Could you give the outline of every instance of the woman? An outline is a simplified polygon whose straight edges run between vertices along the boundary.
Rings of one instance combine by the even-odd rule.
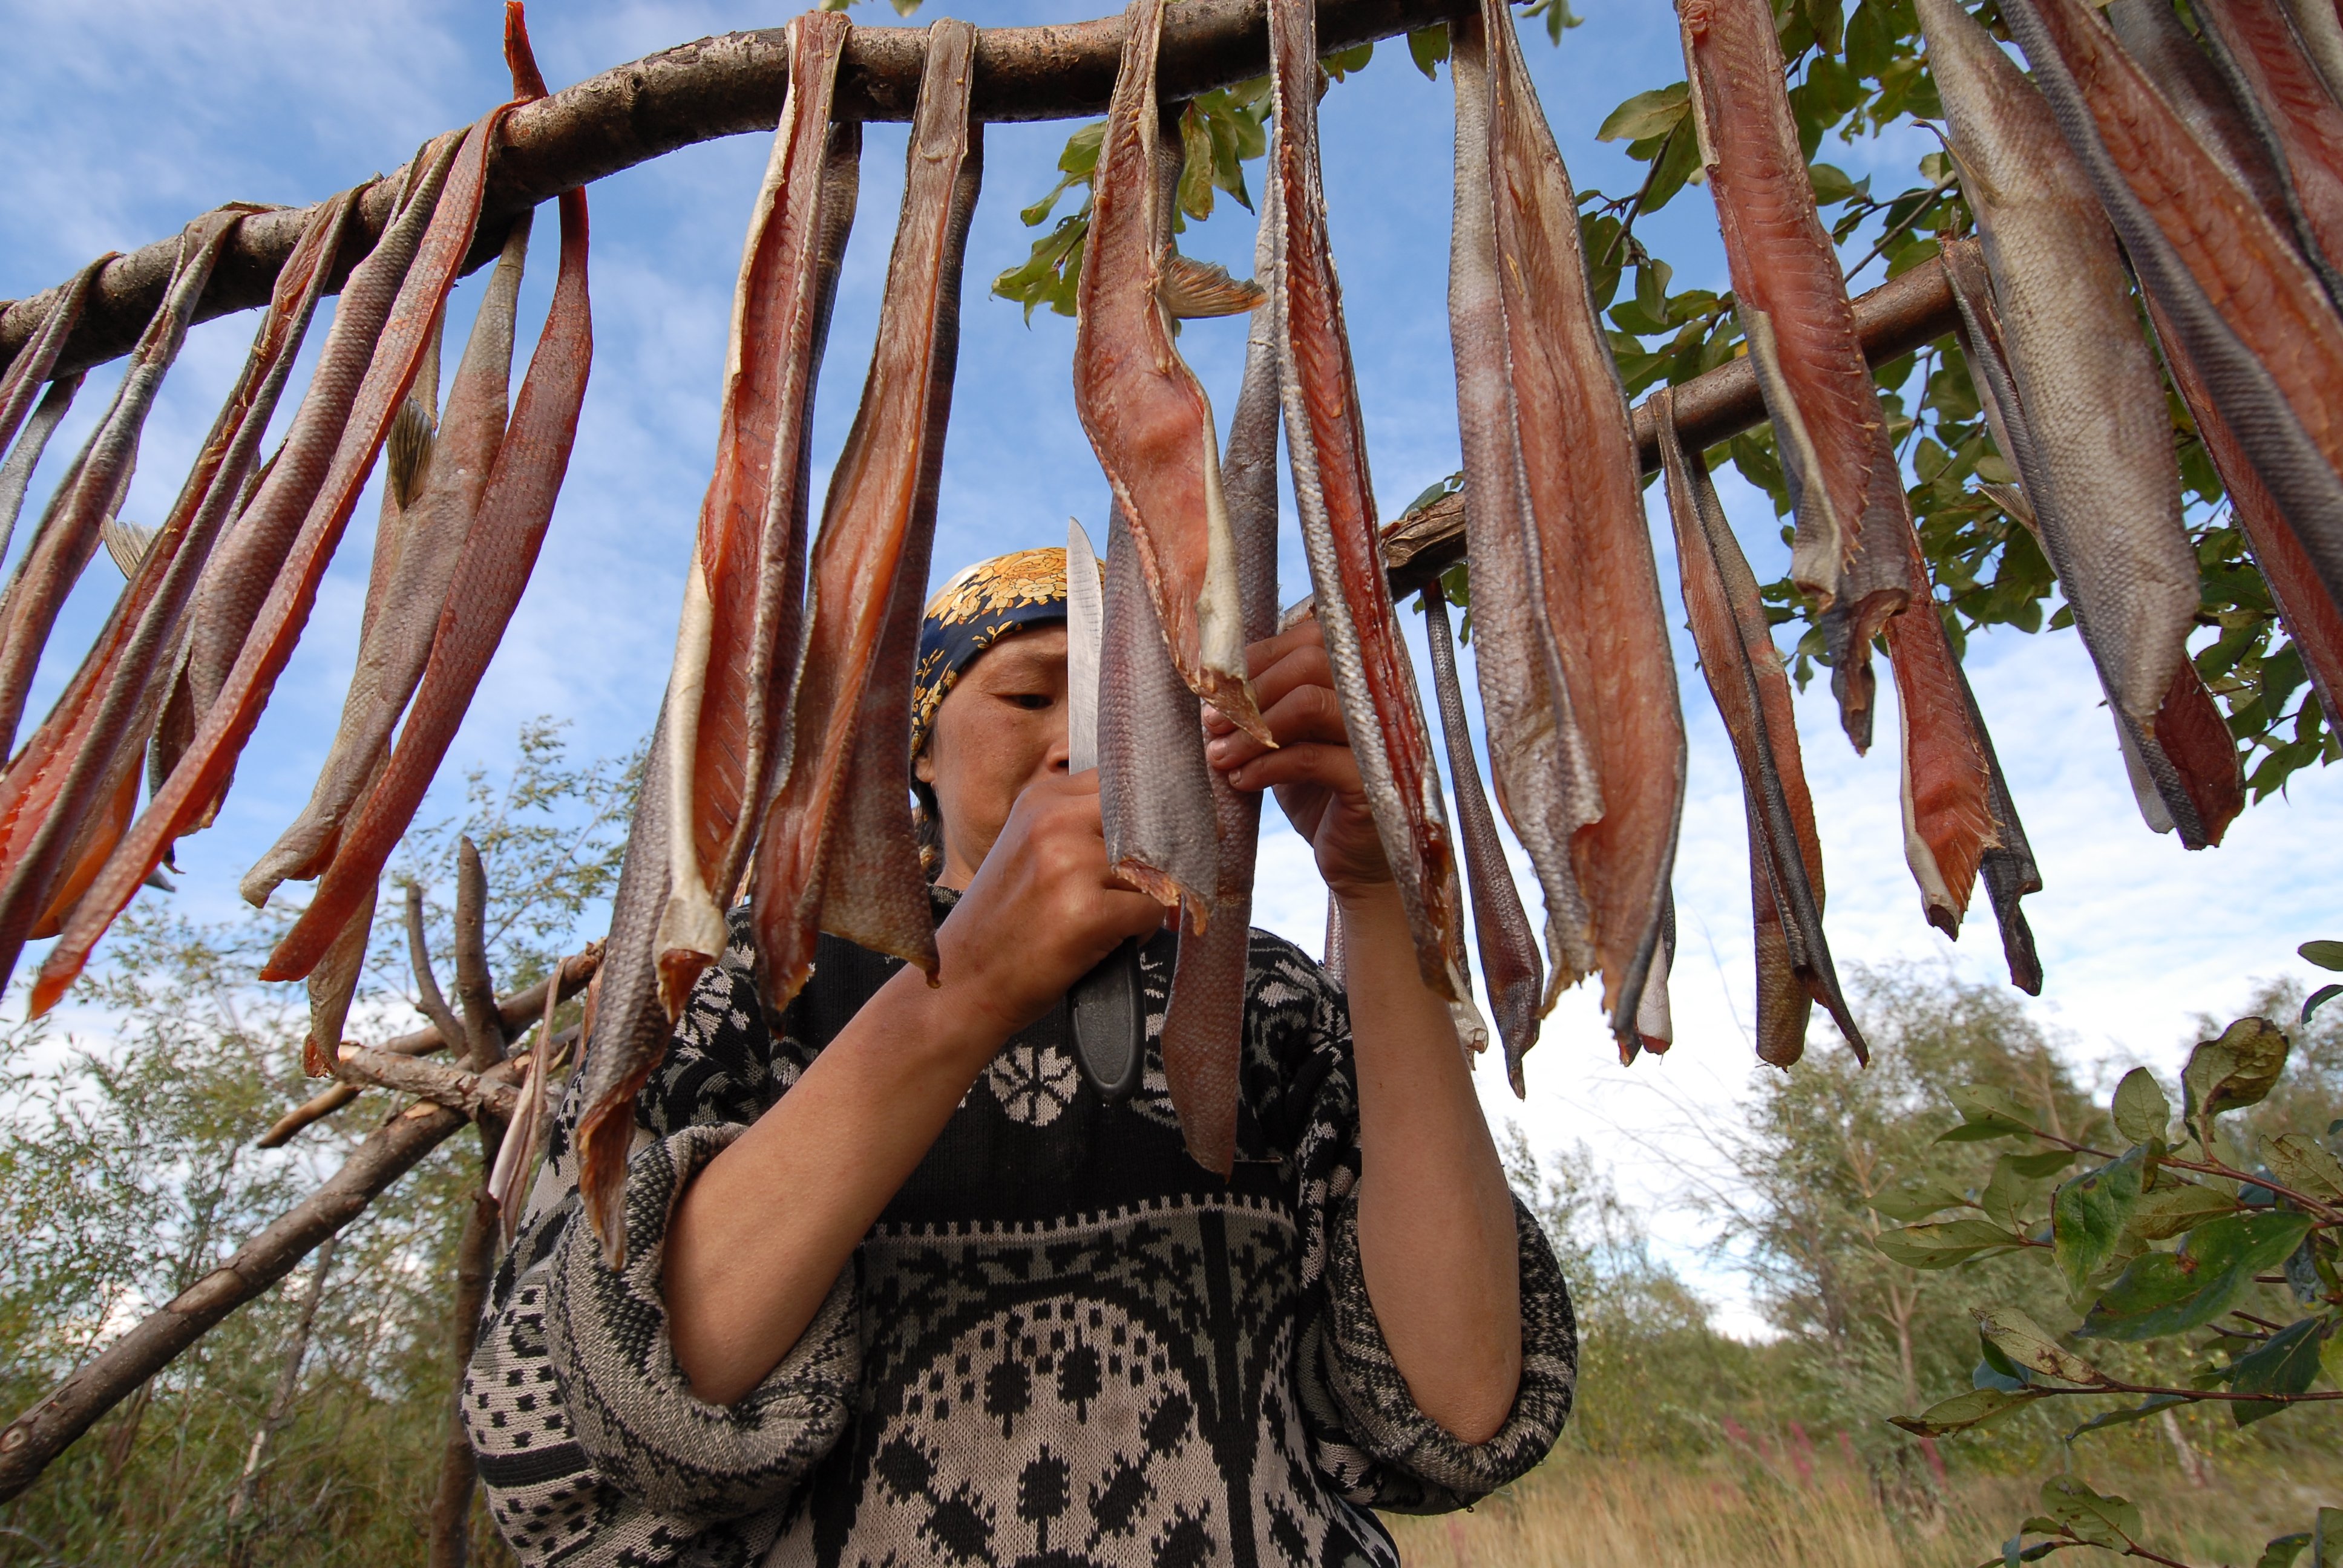
[[[1314,622],[1251,648],[1252,676],[1278,750],[1215,723],[1207,755],[1238,789],[1273,789],[1343,913],[1346,985],[1280,938],[1252,933],[1235,1173],[1225,1182],[1186,1157],[1156,1057],[1131,1101],[1105,1106],[1075,1068],[1061,1000],[1069,987],[1128,936],[1141,935],[1151,1035],[1160,1030],[1176,945],[1159,906],[1109,876],[1095,774],[1068,772],[1063,550],[1030,550],[969,568],[928,607],[918,670],[914,769],[937,881],[939,980],[825,936],[813,980],[780,1019],[762,1015],[745,931],[698,987],[642,1101],[628,1191],[628,1265],[611,1272],[578,1217],[562,1134],[498,1280],[463,1403],[497,1523],[528,1563],[1388,1564],[1397,1554],[1367,1508],[1433,1513],[1467,1504],[1539,1462],[1567,1416],[1576,1350],[1568,1301],[1544,1239],[1508,1192],[1443,1002],[1420,984],[1408,929],[1363,798]]]

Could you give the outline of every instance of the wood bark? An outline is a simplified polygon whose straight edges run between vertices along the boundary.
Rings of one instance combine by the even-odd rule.
[[[492,162],[478,236],[464,270],[489,265],[500,251],[511,217],[558,194],[705,140],[773,129],[787,93],[786,31],[770,28],[700,39],[612,69],[513,112]],[[1120,15],[1072,25],[981,29],[976,49],[971,113],[980,120],[1028,122],[1102,114],[1120,60],[1125,22]],[[1174,101],[1262,75],[1268,57],[1263,0],[1186,0],[1165,15],[1159,76],[1161,95]],[[125,354],[160,301],[175,253],[176,236],[115,258],[102,271],[53,373],[61,377]],[[837,115],[843,120],[909,120],[924,63],[927,28],[855,26],[847,45],[837,87]],[[287,208],[246,217],[230,239],[195,316],[204,321],[264,303],[308,215],[308,208]],[[1329,53],[1446,20],[1450,0],[1319,0],[1319,45]],[[377,241],[391,212],[394,182],[380,182],[364,195],[327,285],[334,291]],[[15,358],[64,286],[12,303],[0,318],[0,370]]]
[[[337,1076],[360,1086],[377,1086],[416,1096],[476,1118],[483,1112],[508,1123],[518,1108],[518,1091],[512,1085],[487,1079],[480,1073],[357,1045],[344,1044],[337,1062]]]
[[[300,1131],[354,1101],[360,1091],[359,1086],[338,1081],[285,1114],[256,1142],[258,1148],[280,1147]],[[498,1001],[500,1027],[508,1039],[516,1036],[544,1010],[547,980],[542,980]],[[599,968],[602,950],[598,942],[563,962],[558,1000],[566,1000],[586,989]],[[447,1037],[436,1026],[390,1040],[377,1050],[399,1056],[427,1056],[449,1048]],[[574,1040],[577,1031],[574,1027],[558,1038]]]
[[[325,1238],[337,1232],[433,1149],[468,1122],[457,1111],[426,1101],[395,1112],[317,1191],[246,1241],[228,1260],[112,1342],[0,1432],[0,1503],[22,1493],[59,1452],[217,1322],[282,1278]],[[518,1070],[509,1061],[492,1068],[484,1077],[510,1084]]]

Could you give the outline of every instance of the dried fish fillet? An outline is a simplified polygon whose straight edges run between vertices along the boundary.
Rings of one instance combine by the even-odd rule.
[[[2281,173],[2272,163],[2270,148],[2239,105],[2231,85],[2177,16],[2171,0],[2111,0],[2104,11],[2125,50],[2206,151],[2278,226],[2285,227],[2290,221]]]
[[[381,778],[341,839],[308,907],[273,952],[261,975],[267,980],[302,979],[322,958],[335,933],[370,892],[437,772],[522,596],[542,545],[567,468],[591,365],[593,340],[588,276],[588,216],[582,188],[560,194],[560,259],[551,305],[454,572],[413,705]]]
[[[2160,379],[2138,326],[2128,277],[2097,200],[2041,97],[1996,44],[1952,0],[1920,0],[1920,13],[1968,201],[1980,226],[1982,252],[1955,245],[1944,257],[1964,321],[1968,362],[1996,414],[1996,437],[2021,476],[2029,508],[2108,696],[2127,757],[2143,759],[2143,813],[2179,824],[2191,849],[2218,841],[2219,825],[2199,819],[2190,785],[2154,738],[2158,714],[2170,701],[2210,703],[2187,660],[2199,593],[2196,556],[2183,525],[2180,481]],[[2233,748],[2217,770],[2233,779],[2237,771]]]
[[[2343,106],[2337,104],[2301,45],[2279,0],[2205,0],[2196,7],[2206,47],[2270,153],[2270,162],[2284,174],[2289,215],[2305,255],[2333,297],[2343,292],[2343,276],[2336,268],[2343,255]]]
[[[424,437],[409,434],[394,451],[360,645],[337,729],[307,805],[242,880],[243,897],[261,906],[283,879],[317,878],[332,860],[344,827],[389,745],[392,731],[420,680],[456,570],[507,427],[508,382],[517,309],[530,226],[530,214],[516,219],[487,286],[448,397],[445,417],[434,427],[422,426],[422,407],[411,394],[393,425],[393,431],[429,429],[427,467]],[[436,399],[437,365],[417,377]],[[397,476],[403,470],[418,487],[404,497]]]
[[[1192,274],[1166,265],[1172,254],[1156,87],[1156,61],[1165,0],[1131,0],[1123,53],[1092,183],[1092,206],[1079,289],[1074,374],[1075,407],[1132,534],[1175,662],[1191,689],[1265,744],[1271,743],[1247,678],[1232,533],[1223,491],[1213,416],[1203,389],[1175,348],[1162,288],[1179,298]]]
[[[1602,804],[1601,817],[1575,830],[1570,845],[1577,889],[1585,900],[1593,955],[1603,975],[1603,1002],[1624,1055],[1635,1050],[1637,1003],[1662,935],[1684,789],[1685,741],[1630,415],[1587,280],[1572,184],[1539,106],[1503,0],[1483,0],[1482,17],[1490,82],[1490,166],[1511,377],[1534,543],[1527,553],[1543,602],[1534,607],[1556,656]]]
[[[960,270],[981,168],[980,128],[967,115],[975,31],[961,22],[934,24],[913,127],[903,208],[890,260],[878,344],[855,422],[836,467],[809,565],[808,629],[792,704],[793,739],[759,838],[754,882],[755,924],[770,1000],[783,1005],[804,983],[822,929],[916,963],[932,974],[937,961],[924,877],[919,871],[909,807],[909,690],[956,357]]]
[[[420,366],[434,319],[470,244],[484,186],[488,150],[509,105],[492,111],[468,131],[449,164],[433,159],[447,186],[408,266],[394,254],[382,272],[346,288],[337,310],[337,335],[346,315],[364,319],[384,309],[388,318],[332,447],[332,457],[223,687],[195,726],[184,752],[67,924],[35,984],[32,1005],[37,1012],[51,1008],[78,974],[103,932],[178,838],[215,808],[276,680],[299,636],[321,578],[393,419]],[[290,506],[307,485],[295,475],[316,472],[317,448],[305,448],[297,466],[290,445],[272,471],[287,487],[275,506]],[[231,538],[239,542],[269,497],[265,485]],[[381,300],[395,286],[397,298],[386,307]],[[440,176],[426,174],[427,191]],[[327,931],[338,931],[347,911]]]
[[[1664,485],[1674,528],[1684,601],[1704,678],[1724,722],[1739,767],[1748,825],[1756,962],[1756,1054],[1765,1061],[1785,1069],[1802,1056],[1811,1003],[1820,1001],[1859,1059],[1867,1060],[1867,1048],[1841,992],[1822,923],[1825,896],[1821,849],[1797,737],[1789,681],[1769,628],[1757,582],[1726,520],[1703,463],[1688,460],[1676,432],[1671,392],[1656,407]]]
[[[97,803],[135,808],[137,766],[169,669],[166,662],[196,580],[256,459],[264,431],[281,395],[357,194],[347,192],[319,205],[282,270],[245,367],[172,508],[140,554],[127,587],[55,707],[0,777],[0,975],[12,970],[26,934],[40,934],[67,915],[128,824],[90,815]]]
[[[1368,799],[1408,918],[1423,982],[1450,1001],[1462,1038],[1474,1046],[1486,1036],[1464,977],[1462,895],[1429,736],[1377,546],[1374,508],[1356,387],[1327,236],[1317,149],[1316,95],[1320,80],[1314,10],[1308,0],[1270,0],[1269,14],[1275,133],[1270,147],[1269,199],[1278,209],[1272,307],[1279,320],[1280,379],[1293,487],[1330,664]]]
[[[64,346],[80,318],[90,289],[106,265],[118,253],[107,252],[83,268],[65,285],[45,316],[0,376],[0,449],[15,438],[43,382],[47,381]],[[0,537],[0,553],[5,553],[5,538]]]
[[[830,126],[836,72],[850,26],[840,14],[809,11],[790,25],[791,88],[751,219],[734,303],[715,471],[703,501],[669,693],[669,892],[658,939],[662,994],[671,1018],[728,938],[719,900],[733,894],[767,794],[773,751],[793,674],[803,596],[812,399],[838,268],[853,211],[859,171],[860,127]]]
[[[59,609],[97,548],[103,521],[117,512],[136,466],[141,432],[156,395],[177,355],[226,239],[244,212],[226,207],[198,218],[183,232],[175,269],[164,299],[135,347],[110,407],[60,483],[0,605],[0,752],[13,748],[35,670]]]
[[[32,475],[52,435],[68,410],[84,379],[80,373],[76,373],[51,383],[0,467],[0,559],[5,557]]]
[[[2343,327],[2318,281],[2283,235],[2192,136],[2090,10],[2077,0],[2012,0],[2004,12],[2068,144],[2092,181],[2142,286],[2179,353],[2187,356],[2274,504],[2299,541],[2331,598],[2343,598]]]
[[[1101,816],[1109,864],[1118,877],[1183,915],[1183,926],[1207,931],[1217,916],[1214,901],[1219,878],[1219,824],[1205,754],[1201,707],[1172,661],[1165,631],[1156,618],[1131,530],[1118,505],[1111,508],[1105,562],[1103,638],[1100,659],[1099,759]]]
[[[1871,640],[1912,596],[1895,520],[1904,503],[1875,391],[1857,339],[1843,273],[1815,204],[1785,86],[1773,14],[1764,0],[1678,0],[1693,123],[1718,216],[1741,322],[1790,488],[1795,523],[1791,575],[1822,610],[1843,727],[1859,752],[1869,746],[1875,689],[1869,663]]]
[[[1217,823],[1217,873],[1209,930],[1183,920],[1160,1046],[1165,1079],[1190,1155],[1204,1167],[1226,1176],[1233,1168],[1259,828],[1262,804],[1260,793],[1236,790],[1216,769],[1208,774]],[[1277,451],[1280,415],[1277,321],[1273,309],[1262,308],[1252,320],[1243,377],[1232,417],[1224,469],[1225,492],[1235,548],[1244,637],[1248,645],[1275,635],[1277,617]],[[1255,272],[1266,277],[1274,269],[1274,206],[1265,208],[1257,226]]]

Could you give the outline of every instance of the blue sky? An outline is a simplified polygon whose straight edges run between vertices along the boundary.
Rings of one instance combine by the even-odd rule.
[[[498,4],[176,0],[65,6],[8,0],[0,15],[12,51],[11,91],[0,100],[0,298],[46,287],[99,251],[146,244],[223,199],[305,204],[403,160],[426,136],[472,118],[504,95]],[[578,442],[541,563],[442,777],[506,759],[519,722],[542,712],[568,719],[581,751],[616,753],[640,744],[662,691],[698,501],[708,477],[732,279],[768,138],[750,135],[695,147],[592,186],[596,361]],[[2298,779],[2289,799],[2249,809],[2220,849],[2192,856],[2140,825],[2087,662],[2072,631],[1976,638],[1969,668],[2049,886],[2027,903],[2049,979],[2037,1012],[2090,1061],[2176,1069],[2195,1012],[2241,1004],[2254,976],[2305,972],[2293,944],[2328,934],[2343,780],[2319,771]],[[1664,1248],[1732,1303],[1734,1282],[1698,1254],[1713,1226],[1681,1201],[1752,1082],[1746,849],[1731,756],[1679,627],[1692,774],[1675,884],[1681,918],[1674,1053],[1620,1070],[1588,997],[1565,998],[1531,1062],[1526,1106],[1483,1073],[1491,1111],[1520,1119],[1541,1145],[1586,1139],[1652,1220]],[[1323,104],[1327,194],[1380,497],[1387,514],[1459,464],[1444,304],[1450,189],[1450,84],[1426,82],[1394,42]],[[1100,531],[1105,490],[1070,404],[1071,320],[1021,313],[983,291],[1029,245],[1016,213],[1051,186],[1064,125],[989,126],[936,552],[939,578],[972,558],[1062,538],[1070,514]],[[353,660],[376,501],[368,493],[216,827],[181,846],[181,902],[196,913],[227,913],[236,878],[307,798]],[[1925,926],[1901,851],[1892,723],[1867,760],[1849,753],[1819,684],[1800,708],[1828,869],[1830,934],[1841,965],[1921,960],[1996,983],[2004,974],[1989,919],[1955,945]],[[1524,49],[1577,186],[1630,190],[1643,172],[1593,133],[1622,97],[1682,76],[1671,9],[1654,0],[1584,0],[1585,24],[1552,48],[1531,28]],[[867,364],[900,180],[904,127],[880,125],[867,136],[861,199],[817,407],[817,481],[842,442]],[[782,21],[770,8],[709,3],[539,3],[531,26],[545,74],[556,87],[696,36]],[[197,327],[156,405],[126,515],[151,523],[165,510],[249,340],[249,315]],[[1317,948],[1323,900],[1299,840],[1282,831],[1264,846],[1257,920]],[[1642,229],[1686,286],[1726,286],[1707,199],[1689,189]],[[121,584],[101,556],[67,609],[34,698],[45,709]],[[1825,157],[1896,189],[1933,138],[1908,126]],[[1243,328],[1204,321],[1182,338],[1223,414],[1233,403]],[[1768,507],[1725,470],[1719,487],[1762,577],[1785,565]],[[980,25],[1075,21],[1106,0],[950,5]],[[1249,271],[1252,220],[1230,203],[1185,247]],[[104,405],[114,370],[96,375],[36,478],[30,513]],[[525,333],[540,319],[553,269],[549,214],[523,298]],[[1672,624],[1681,620],[1664,518],[1654,533]],[[1307,590],[1289,512],[1283,598]],[[459,287],[451,332],[466,322],[485,273]],[[892,24],[884,5],[863,4],[858,22]]]

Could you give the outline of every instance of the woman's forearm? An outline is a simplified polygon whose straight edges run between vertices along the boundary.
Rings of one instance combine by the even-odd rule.
[[[669,1232],[663,1282],[675,1352],[697,1395],[711,1402],[729,1404],[751,1391],[794,1346],[870,1228],[930,1147],[978,1073],[1006,1037],[913,970],[904,970],[881,988],[771,1109],[703,1169],[686,1191]]]
[[[1358,1076],[1363,1173],[1359,1196],[1359,1243],[1369,1293],[1386,1342],[1419,1410],[1463,1442],[1483,1442],[1503,1424],[1518,1389],[1521,1362],[1518,1243],[1512,1198],[1444,1002],[1422,984],[1405,917],[1395,890],[1388,887],[1343,901],[1345,974]]]

